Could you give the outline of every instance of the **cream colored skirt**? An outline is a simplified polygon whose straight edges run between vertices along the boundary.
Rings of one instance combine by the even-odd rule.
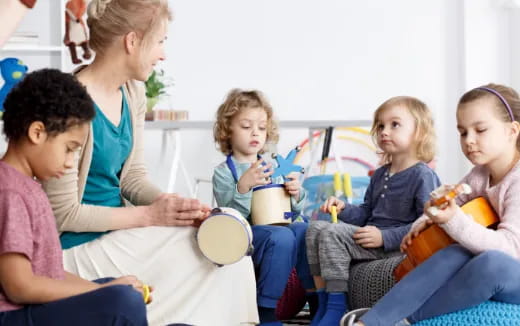
[[[249,256],[234,264],[218,268],[202,256],[195,240],[195,229],[190,227],[147,227],[115,231],[90,242],[64,251],[64,264],[66,270],[89,280],[110,276],[135,275],[146,284],[153,286],[153,302],[148,305],[148,318],[150,325],[165,325],[169,323],[184,323],[200,326],[230,326],[248,324],[256,324],[258,320],[255,279],[253,264]]]

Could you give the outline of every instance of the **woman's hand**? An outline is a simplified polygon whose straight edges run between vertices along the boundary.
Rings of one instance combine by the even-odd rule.
[[[286,177],[287,180],[284,185],[288,193],[298,202],[300,199],[300,192],[301,184],[299,180],[300,173],[296,172],[290,172]]]
[[[357,244],[364,248],[379,248],[383,246],[383,239],[381,231],[377,227],[368,225],[370,226],[361,227],[357,229],[353,236],[354,239]]]
[[[271,181],[270,177],[275,171],[271,169],[272,165],[271,163],[264,165],[261,164],[265,161],[263,159],[259,159],[259,160],[252,164],[251,167],[244,172],[237,184],[237,188],[240,193],[244,194],[250,191],[252,187],[269,184]]]
[[[405,252],[406,249],[411,245],[412,241],[412,239],[416,237],[423,231],[428,227],[433,224],[433,221],[428,218],[427,218],[417,224],[406,234],[401,243],[400,248],[401,252]]]
[[[325,213],[330,213],[330,210],[331,206],[336,206],[337,208],[337,213],[341,212],[345,207],[345,203],[339,199],[333,196],[330,196],[325,202],[325,203],[320,206],[320,210]]]
[[[147,217],[151,220],[149,225],[160,226],[189,226],[194,224],[198,220],[203,220],[208,217],[211,210],[208,206],[202,204],[196,199],[184,198],[175,194],[161,194],[151,205],[147,206]]]

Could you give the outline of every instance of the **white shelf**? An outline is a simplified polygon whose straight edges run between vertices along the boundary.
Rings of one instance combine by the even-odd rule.
[[[33,52],[61,52],[63,48],[61,47],[63,46],[55,46],[37,45],[13,44],[9,44],[0,50],[3,51],[8,51],[12,52],[16,51]]]
[[[14,35],[21,37],[25,35],[29,38],[26,43],[24,39],[18,39],[14,38],[6,43],[0,50],[0,60],[6,57],[18,57],[29,67],[29,71],[45,68],[52,68],[59,69],[63,71],[71,71],[71,66],[68,49],[62,42],[64,33],[65,21],[65,4],[66,0],[52,0],[48,1],[39,1],[34,8],[27,13],[20,23]],[[4,83],[0,78],[0,87]]]
[[[330,126],[335,127],[348,127],[367,126],[371,126],[372,121],[368,120],[311,120],[307,121],[301,120],[282,120],[278,122],[280,128],[294,128],[317,129],[325,128]],[[145,126],[146,129],[160,129],[164,130],[173,129],[210,129],[213,127],[214,121],[181,120],[175,121],[161,121],[146,121]]]

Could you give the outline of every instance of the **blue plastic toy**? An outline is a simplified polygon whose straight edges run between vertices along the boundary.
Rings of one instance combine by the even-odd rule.
[[[16,83],[18,83],[23,78],[27,71],[28,67],[24,65],[22,61],[16,58],[10,57],[0,61],[0,71],[3,78],[5,82],[0,91],[0,112],[4,112],[3,104],[7,95]]]
[[[286,158],[284,158],[278,154],[272,154],[273,158],[277,160],[276,161],[278,165],[274,170],[272,177],[273,179],[280,175],[284,177],[284,181],[287,175],[292,172],[298,172],[303,173],[304,171],[303,167],[300,166],[293,163],[297,153],[301,150],[298,146],[289,152]]]

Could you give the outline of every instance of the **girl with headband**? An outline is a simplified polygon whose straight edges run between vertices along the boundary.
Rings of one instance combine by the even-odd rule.
[[[489,84],[469,91],[460,98],[457,110],[457,127],[460,134],[460,142],[463,153],[475,166],[461,181],[470,185],[474,192],[450,200],[449,205],[434,216],[428,213],[428,203],[425,207],[425,215],[416,221],[400,246],[403,250],[411,244],[411,239],[416,236],[429,224],[436,223],[448,233],[457,243],[439,251],[412,271],[373,307],[356,321],[353,325],[407,325],[440,315],[475,306],[487,300],[494,300],[507,303],[520,304],[520,222],[518,218],[520,214],[520,149],[519,139],[520,127],[520,99],[518,93],[510,87],[493,84]],[[487,198],[499,217],[499,223],[496,229],[488,229],[474,221],[472,217],[462,212],[460,206],[477,197]],[[345,321],[352,317],[347,315]]]

